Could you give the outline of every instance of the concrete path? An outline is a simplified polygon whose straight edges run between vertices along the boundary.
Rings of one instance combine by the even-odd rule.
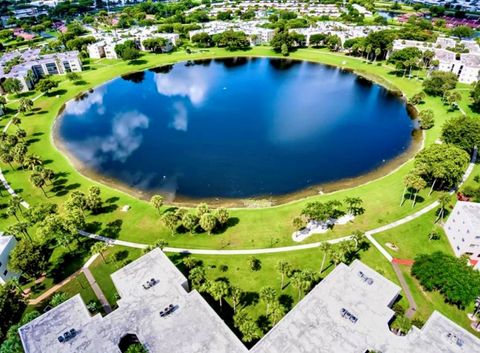
[[[102,290],[98,285],[96,281],[89,268],[89,267],[96,259],[100,255],[96,254],[88,259],[81,269],[72,274],[68,277],[59,283],[55,285],[43,293],[38,297],[34,299],[29,300],[29,305],[36,305],[49,298],[56,292],[61,289],[64,285],[68,283],[82,273],[84,274],[88,282],[102,306],[106,314],[112,312],[112,309]]]
[[[29,305],[36,305],[48,298],[56,292],[63,286],[69,282],[77,277],[82,271],[82,269],[80,269],[66,278],[49,289],[36,298],[32,299],[31,298],[28,302]]]
[[[406,312],[405,316],[410,319],[413,317],[417,310],[417,305],[415,301],[408,285],[402,273],[398,263],[392,262],[392,266],[400,283],[409,304],[409,307]]]
[[[83,272],[85,275],[89,283],[95,294],[102,306],[106,314],[112,313],[112,309],[103,292],[97,283],[89,268],[87,267],[83,268]]]

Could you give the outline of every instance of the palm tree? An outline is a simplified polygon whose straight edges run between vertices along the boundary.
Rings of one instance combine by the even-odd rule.
[[[239,328],[241,333],[242,333],[242,340],[245,342],[250,342],[258,338],[259,338],[258,327],[256,323],[252,319],[248,317]]]
[[[20,140],[24,140],[26,138],[27,134],[25,130],[20,128],[18,128],[15,134],[18,139]]]
[[[14,169],[12,163],[14,160],[13,156],[9,153],[6,152],[2,153],[0,157],[3,163],[8,163],[12,170]]]
[[[233,308],[234,315],[236,313],[236,309],[240,302],[243,292],[240,288],[233,286],[232,285],[230,292]]]
[[[274,326],[283,316],[285,312],[285,310],[283,306],[277,301],[276,300],[271,303],[269,316],[273,323]]]
[[[166,227],[171,230],[171,235],[173,236],[178,224],[178,219],[174,212],[167,212],[162,215],[161,220],[165,227]]]
[[[102,258],[104,262],[105,264],[106,262],[106,260],[103,253],[108,249],[108,245],[105,242],[101,241],[97,241],[91,248],[90,250],[91,254],[99,254]]]
[[[298,271],[294,273],[291,279],[292,286],[298,290],[298,300],[300,300],[301,292],[301,291],[303,287],[303,282],[304,280],[301,271]]]
[[[357,230],[353,232],[352,237],[353,242],[354,240],[355,246],[355,250],[357,250],[367,241],[366,238],[365,233]]]
[[[33,106],[33,102],[31,99],[25,98],[21,98],[19,104],[18,111],[22,113],[29,112],[32,110]]]
[[[162,196],[160,195],[153,195],[150,200],[150,202],[152,205],[159,213],[160,215],[160,208],[161,208],[163,204],[163,200],[164,200]]]
[[[380,48],[376,48],[374,52],[375,52],[375,56],[374,61],[375,62],[380,54],[381,54],[381,50]]]
[[[46,197],[48,198],[48,196],[45,191],[44,188],[45,184],[45,180],[37,173],[32,173],[30,177],[30,181],[33,185],[34,186],[41,189],[45,196]]]
[[[9,201],[9,205],[16,208],[17,209],[22,213],[23,213],[21,203],[22,202],[21,198],[17,195],[13,195],[10,199]]]
[[[188,270],[190,270],[195,267],[198,263],[198,261],[194,258],[190,256],[188,256],[184,258],[182,262]]]
[[[9,216],[13,216],[15,217],[17,221],[21,221],[20,220],[17,215],[17,208],[12,206],[9,206],[6,211],[7,215]]]
[[[25,159],[23,165],[29,169],[30,170],[34,170],[37,166],[41,166],[43,163],[43,162],[39,156],[35,155],[27,155]]]
[[[281,290],[283,290],[284,286],[284,278],[291,270],[291,266],[289,262],[285,260],[280,260],[277,264],[277,270],[281,275]]]
[[[215,299],[213,300],[219,301],[220,308],[222,311],[222,299],[223,297],[228,295],[230,290],[229,286],[226,282],[222,281],[214,281],[216,282],[211,282],[209,286],[208,287],[208,291],[210,295]]]
[[[266,306],[266,313],[267,317],[269,313],[269,307],[272,302],[275,301],[276,297],[276,291],[271,287],[265,287],[260,290],[260,298],[265,302]]]
[[[21,123],[21,119],[18,117],[16,116],[11,119],[12,124],[16,125],[18,127]]]
[[[322,252],[323,252],[323,256],[321,265],[320,270],[319,272],[322,273],[325,263],[327,255],[329,255],[332,249],[332,245],[330,243],[326,242],[322,242],[319,247]]]
[[[40,173],[41,177],[46,181],[47,181],[51,184],[53,179],[55,176],[55,174],[53,170],[46,168],[45,168],[40,171]]]
[[[413,181],[412,187],[413,187],[415,191],[414,198],[412,205],[412,209],[414,207],[416,202],[417,196],[420,190],[426,187],[426,181],[421,177],[417,175],[412,181]]]
[[[439,215],[436,221],[437,222],[440,218],[443,220],[445,213],[446,208],[449,204],[451,199],[451,195],[448,193],[446,192],[441,194],[438,200],[440,209]]]

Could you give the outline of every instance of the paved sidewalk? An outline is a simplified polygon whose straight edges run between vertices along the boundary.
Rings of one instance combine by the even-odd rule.
[[[392,265],[395,272],[407,299],[408,303],[409,303],[409,307],[406,312],[405,316],[410,319],[413,317],[417,310],[417,305],[415,301],[408,285],[400,269],[398,264],[392,261]]]
[[[112,313],[112,309],[109,303],[100,287],[98,285],[89,268],[87,267],[82,269],[86,277],[96,296],[100,302],[106,314]]]
[[[77,277],[82,271],[82,269],[80,269],[59,283],[58,283],[43,293],[38,297],[33,299],[28,300],[28,304],[33,306],[38,304],[44,300],[48,298],[61,288],[63,286],[69,282]]]

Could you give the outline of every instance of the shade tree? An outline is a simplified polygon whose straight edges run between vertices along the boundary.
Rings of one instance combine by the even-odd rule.
[[[454,145],[468,152],[472,152],[475,146],[480,146],[480,120],[479,118],[462,115],[457,117],[451,118],[442,126],[442,139],[445,143]]]
[[[49,260],[51,252],[46,243],[42,243],[37,241],[30,241],[20,240],[10,254],[9,261],[9,267],[15,272],[21,274],[31,280],[33,280],[37,278],[47,270],[49,266]]]
[[[150,200],[151,205],[157,210],[160,215],[160,208],[161,208],[163,204],[163,200],[164,200],[162,196],[160,195],[153,195]]]

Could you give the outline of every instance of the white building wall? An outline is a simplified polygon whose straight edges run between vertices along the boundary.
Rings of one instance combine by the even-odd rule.
[[[13,277],[16,277],[17,275],[9,270],[7,266],[10,252],[11,252],[17,243],[16,239],[12,236],[8,236],[0,235],[1,239],[0,240],[1,245],[4,241],[6,244],[2,248],[0,254],[0,285],[6,284],[4,283]]]

